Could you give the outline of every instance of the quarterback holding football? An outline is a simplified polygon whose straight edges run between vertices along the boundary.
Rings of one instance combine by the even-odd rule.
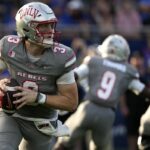
[[[74,74],[73,70],[75,66],[76,58],[73,50],[69,47],[55,41],[55,37],[59,34],[56,30],[57,19],[52,9],[46,4],[39,2],[32,2],[26,4],[20,8],[16,14],[16,25],[17,35],[12,35],[4,36],[0,41],[0,69],[1,73],[6,68],[9,72],[10,78],[5,78],[0,80],[0,96],[4,96],[2,100],[2,108],[0,112],[0,150],[17,150],[20,143],[22,150],[49,150],[51,146],[50,141],[52,136],[59,136],[70,135],[67,126],[62,125],[58,118],[58,109],[62,110],[73,111],[76,109],[78,102],[78,96],[76,83],[74,78]]]

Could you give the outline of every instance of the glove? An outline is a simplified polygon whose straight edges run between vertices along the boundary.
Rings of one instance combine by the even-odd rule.
[[[13,97],[13,94],[20,92],[21,91],[16,91],[14,87],[16,86],[20,86],[18,82],[14,79],[10,79],[10,84],[9,82],[6,86],[6,90],[7,89],[5,93],[4,91],[4,96],[2,98],[1,102],[1,106],[4,112],[8,114],[12,114],[15,113],[16,109],[16,105],[12,103],[14,102],[12,101],[14,101],[20,98],[21,97]]]

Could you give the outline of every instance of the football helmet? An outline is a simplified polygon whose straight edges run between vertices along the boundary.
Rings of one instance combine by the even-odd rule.
[[[129,57],[130,53],[130,49],[128,44],[125,38],[120,35],[114,34],[115,35],[111,35],[106,38],[102,43],[102,44],[98,46],[98,51],[101,57],[106,58],[110,58],[114,60],[121,61],[127,61]]]
[[[43,3],[39,2],[33,2],[26,4],[19,9],[17,13],[15,18],[16,20],[16,28],[18,36],[23,37],[36,44],[41,45],[45,47],[51,47],[49,46],[53,45],[54,39],[57,33],[55,29],[56,29],[57,19],[52,9],[47,5]]]

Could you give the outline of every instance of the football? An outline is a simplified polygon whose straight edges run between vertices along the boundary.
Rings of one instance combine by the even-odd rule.
[[[16,86],[20,86],[18,82],[14,79],[12,79],[11,78],[10,83],[8,83],[6,87],[7,91],[5,92],[3,97],[2,98],[1,102],[1,106],[4,112],[8,113],[9,114],[13,114],[16,110],[16,106],[17,105],[13,104],[13,101],[17,100],[18,98],[13,97],[13,94],[17,93],[20,91],[16,91],[14,87]]]

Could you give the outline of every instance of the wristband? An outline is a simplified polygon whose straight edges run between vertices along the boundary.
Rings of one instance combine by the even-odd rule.
[[[37,97],[35,101],[35,103],[42,104],[44,104],[46,101],[47,96],[45,94],[41,93],[38,92]]]

